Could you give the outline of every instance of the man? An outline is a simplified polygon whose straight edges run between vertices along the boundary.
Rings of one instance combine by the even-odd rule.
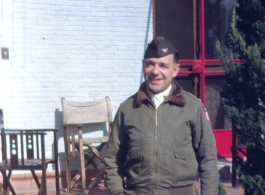
[[[215,142],[210,123],[205,115],[204,108],[200,100],[191,94],[182,90],[180,86],[173,78],[177,76],[181,66],[177,63],[178,57],[178,52],[172,43],[168,40],[161,37],[155,37],[146,50],[143,62],[143,69],[145,81],[141,86],[138,92],[122,103],[117,112],[113,125],[113,129],[110,136],[106,153],[105,154],[107,183],[110,195],[127,194],[132,195],[136,194],[175,195],[194,195],[193,185],[196,178],[197,169],[200,172],[202,195],[217,195],[219,178],[217,166],[217,156]]]

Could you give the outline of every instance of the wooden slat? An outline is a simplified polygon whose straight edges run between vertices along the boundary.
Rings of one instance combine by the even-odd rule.
[[[78,171],[78,172],[74,177],[71,182],[71,189],[75,184],[81,177],[81,170]],[[85,155],[85,157],[88,161],[85,165],[85,171],[87,168],[96,156],[94,153],[91,158],[90,156],[88,160],[87,155]]]
[[[1,137],[2,151],[2,159],[5,163],[6,166],[7,164],[7,155],[6,150],[7,152],[6,147],[6,141],[7,137],[4,133],[4,130],[1,130]],[[0,108],[0,113],[1,115],[1,111],[2,111]]]
[[[54,131],[54,148],[55,160],[54,164],[55,162],[55,175],[56,179],[55,177],[56,181],[56,195],[60,195],[59,182],[59,175],[58,160],[58,144],[57,135],[57,131]]]
[[[87,163],[85,165],[85,169],[87,169],[87,167],[91,164],[99,173],[102,169],[92,160],[96,157],[96,154],[92,153],[94,154],[90,157],[88,155],[84,155],[85,159],[86,157]],[[81,177],[81,170],[79,170],[79,171],[72,180],[71,183],[71,189],[75,184]],[[107,143],[103,143],[98,147],[98,151],[102,151],[101,150],[106,144]],[[78,149],[80,148],[76,147],[78,151],[80,150]]]
[[[68,154],[67,152],[68,156],[70,156],[70,127],[67,127],[67,150]]]
[[[67,159],[68,157],[68,148],[69,148],[68,146],[67,127],[64,126],[64,130],[63,131],[64,136],[65,152],[65,156],[66,172],[66,177],[67,185],[66,192],[69,193],[70,193],[70,168],[69,160]]]
[[[43,193],[43,195],[47,195],[47,191],[46,178],[46,170],[45,155],[45,150],[44,152],[45,147],[44,136],[45,135],[41,134],[41,149],[42,153],[41,151],[42,155],[42,181],[41,185],[42,189],[40,189]]]
[[[75,148],[75,143],[74,132],[74,128],[72,125],[71,129],[72,135],[72,156],[75,157],[76,157]]]
[[[83,195],[87,195],[89,192],[95,185],[96,183],[97,185],[98,181],[100,178],[104,173],[104,169],[102,169],[95,178],[89,185],[83,193]]]
[[[26,140],[27,154],[27,159],[32,159],[34,158],[33,143],[33,134],[31,133],[27,133],[26,136]]]
[[[86,182],[85,167],[84,153],[83,148],[82,130],[82,127],[80,126],[78,126],[79,143],[80,158],[81,170],[81,174],[82,188],[82,192],[84,192],[86,187]]]
[[[21,131],[20,135],[21,141],[21,154],[22,160],[21,158],[22,162],[22,166],[24,166],[24,146],[23,135]]]
[[[37,176],[36,175],[34,170],[32,169],[31,168],[31,172],[34,179],[38,188],[39,190],[40,188],[40,184]]]
[[[39,138],[38,134],[34,136],[36,136],[36,140],[37,144],[36,142],[37,146],[37,158],[39,159],[40,158],[39,151]]]
[[[17,138],[17,134],[11,134],[9,135],[10,141],[10,152],[11,162],[11,166],[18,166],[18,149]],[[15,154],[12,153],[16,152],[15,153]]]
[[[103,156],[101,155],[97,149],[96,150],[94,146],[93,146],[88,147],[92,150],[94,154],[96,154],[99,159],[104,163],[105,163]]]
[[[108,122],[109,126],[109,137],[112,130],[112,122]]]

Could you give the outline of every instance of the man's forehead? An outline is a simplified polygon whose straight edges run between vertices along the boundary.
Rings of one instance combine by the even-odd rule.
[[[168,55],[163,57],[157,58],[149,58],[143,59],[143,62],[167,62],[173,60],[174,60],[174,54],[170,54]]]

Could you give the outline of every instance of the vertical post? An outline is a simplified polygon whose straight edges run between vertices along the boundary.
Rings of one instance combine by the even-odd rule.
[[[57,129],[55,129],[54,132],[54,146],[55,162],[55,169],[56,185],[56,195],[60,195],[59,186],[59,176],[58,161],[58,144],[57,133]]]
[[[196,21],[196,0],[193,0],[193,47],[194,53],[193,51],[194,55],[194,59],[196,59],[197,42],[197,36]]]
[[[43,193],[45,195],[47,195],[47,191],[46,176],[46,169],[45,154],[45,147],[44,138],[44,134],[41,134],[41,145],[42,161],[42,181],[41,185],[43,188],[42,187],[43,192],[40,193]],[[36,135],[38,135],[37,133]]]
[[[36,132],[36,136],[35,134],[36,138],[36,142],[37,150],[36,148],[37,152],[37,159],[41,158],[40,157],[39,152],[39,135],[37,130]]]
[[[237,164],[236,159],[237,161],[236,156],[237,151],[236,149],[237,145],[236,147],[236,130],[233,124],[232,129],[232,187],[236,187],[236,170]]]
[[[7,195],[8,193],[8,181],[6,173],[6,170],[1,170],[3,177],[3,195]]]
[[[75,143],[74,130],[75,130],[73,125],[71,128],[72,145],[72,156],[75,157],[76,157],[75,150]]]
[[[24,148],[23,135],[23,131],[20,131],[21,147],[21,156],[22,160],[21,158],[22,166],[24,166]]]
[[[70,183],[71,179],[70,172],[70,166],[69,162],[70,163],[68,158],[69,156],[70,151],[68,150],[70,149],[68,143],[68,139],[69,139],[68,135],[67,131],[68,133],[68,129],[65,125],[63,128],[64,128],[63,131],[64,136],[65,152],[65,156],[66,172],[66,177],[67,187],[66,192],[69,193],[70,193]]]
[[[204,35],[205,30],[204,32],[204,23],[205,25],[204,20],[204,0],[201,0],[201,38],[202,42],[201,47],[202,54],[201,52],[202,68],[202,72],[201,76],[202,77],[201,79],[202,81],[201,86],[202,84],[201,98],[204,105],[205,105],[205,52],[204,54],[205,50]]]
[[[78,126],[79,142],[79,147],[80,157],[81,173],[82,188],[82,192],[85,192],[86,186],[86,181],[85,166],[84,154],[83,147],[82,132],[82,127],[80,126]]]

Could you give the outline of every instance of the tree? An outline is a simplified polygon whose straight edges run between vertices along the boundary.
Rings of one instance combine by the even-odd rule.
[[[232,121],[233,128],[239,139],[245,143],[247,150],[247,161],[243,164],[237,163],[240,179],[245,190],[245,195],[258,195],[265,194],[265,119],[265,108],[263,104],[265,101],[265,0],[237,0],[238,6],[234,8],[231,25],[225,37],[225,43],[227,48],[231,49],[234,54],[240,59],[241,63],[235,63],[229,56],[221,46],[219,41],[215,44],[220,55],[220,62],[225,71],[225,82],[221,93],[222,101],[226,116]]]

